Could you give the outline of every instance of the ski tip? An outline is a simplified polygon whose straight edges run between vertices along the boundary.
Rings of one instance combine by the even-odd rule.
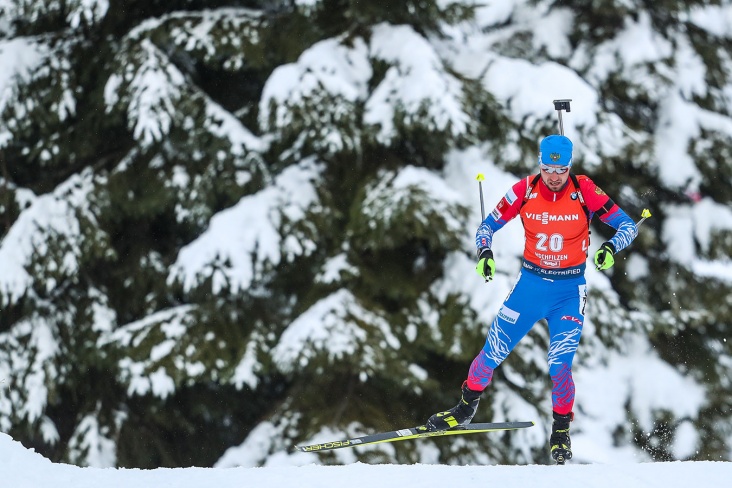
[[[514,422],[518,428],[525,428],[532,427],[537,425],[535,421],[527,420],[529,421],[518,421]]]

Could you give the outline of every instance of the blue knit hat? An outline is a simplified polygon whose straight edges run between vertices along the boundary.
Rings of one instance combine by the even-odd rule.
[[[568,166],[572,166],[572,155],[573,145],[570,139],[562,135],[551,135],[544,138],[540,143],[539,164]]]

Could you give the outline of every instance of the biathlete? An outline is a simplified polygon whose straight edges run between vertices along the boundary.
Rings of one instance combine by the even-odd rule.
[[[546,319],[550,338],[548,361],[552,385],[553,427],[550,437],[550,454],[559,464],[572,457],[569,430],[575,396],[575,386],[572,376],[572,362],[579,343],[585,317],[586,291],[585,271],[589,245],[589,224],[594,215],[616,230],[613,237],[602,244],[593,257],[597,269],[604,270],[613,266],[615,254],[628,247],[637,235],[637,227],[633,220],[603,191],[588,176],[571,174],[573,144],[564,135],[551,135],[540,141],[539,174],[526,177],[514,184],[479,227],[476,234],[478,262],[475,270],[488,283],[495,274],[495,263],[491,248],[494,234],[515,217],[520,217],[524,228],[525,240],[522,267],[517,282],[503,303],[488,332],[485,344],[470,366],[467,377],[462,386],[462,398],[454,408],[431,416],[426,425],[429,430],[442,430],[469,423],[475,414],[482,393],[491,382],[494,371],[540,318]]]

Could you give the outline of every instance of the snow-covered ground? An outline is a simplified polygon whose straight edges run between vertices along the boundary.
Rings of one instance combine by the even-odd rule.
[[[689,462],[626,464],[606,464],[554,466],[456,466],[430,465],[377,465],[355,464],[344,466],[329,466],[309,465],[297,467],[237,468],[186,468],[153,470],[82,468],[75,466],[53,463],[31,450],[26,449],[6,434],[0,434],[0,477],[3,486],[17,488],[128,488],[180,488],[207,487],[224,488],[261,487],[316,488],[337,486],[387,488],[413,488],[465,486],[524,487],[552,486],[586,488],[685,487],[726,487],[732,477],[732,462]]]

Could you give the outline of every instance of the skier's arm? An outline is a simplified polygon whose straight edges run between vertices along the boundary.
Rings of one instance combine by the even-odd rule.
[[[636,237],[638,233],[637,225],[604,191],[594,184],[590,178],[581,180],[581,190],[589,210],[598,216],[602,222],[608,225],[616,230],[615,235],[606,242],[612,244],[615,253],[616,253],[628,247]]]
[[[601,221],[615,229],[616,233],[608,242],[612,243],[616,253],[628,247],[637,236],[638,232],[637,225],[617,204],[614,204],[610,211],[604,215],[600,217]]]
[[[482,250],[491,248],[492,242],[493,234],[502,228],[508,222],[518,215],[524,195],[528,187],[529,181],[529,176],[514,184],[508,192],[503,196],[494,209],[482,222],[476,232],[476,241],[477,254],[480,255]]]

